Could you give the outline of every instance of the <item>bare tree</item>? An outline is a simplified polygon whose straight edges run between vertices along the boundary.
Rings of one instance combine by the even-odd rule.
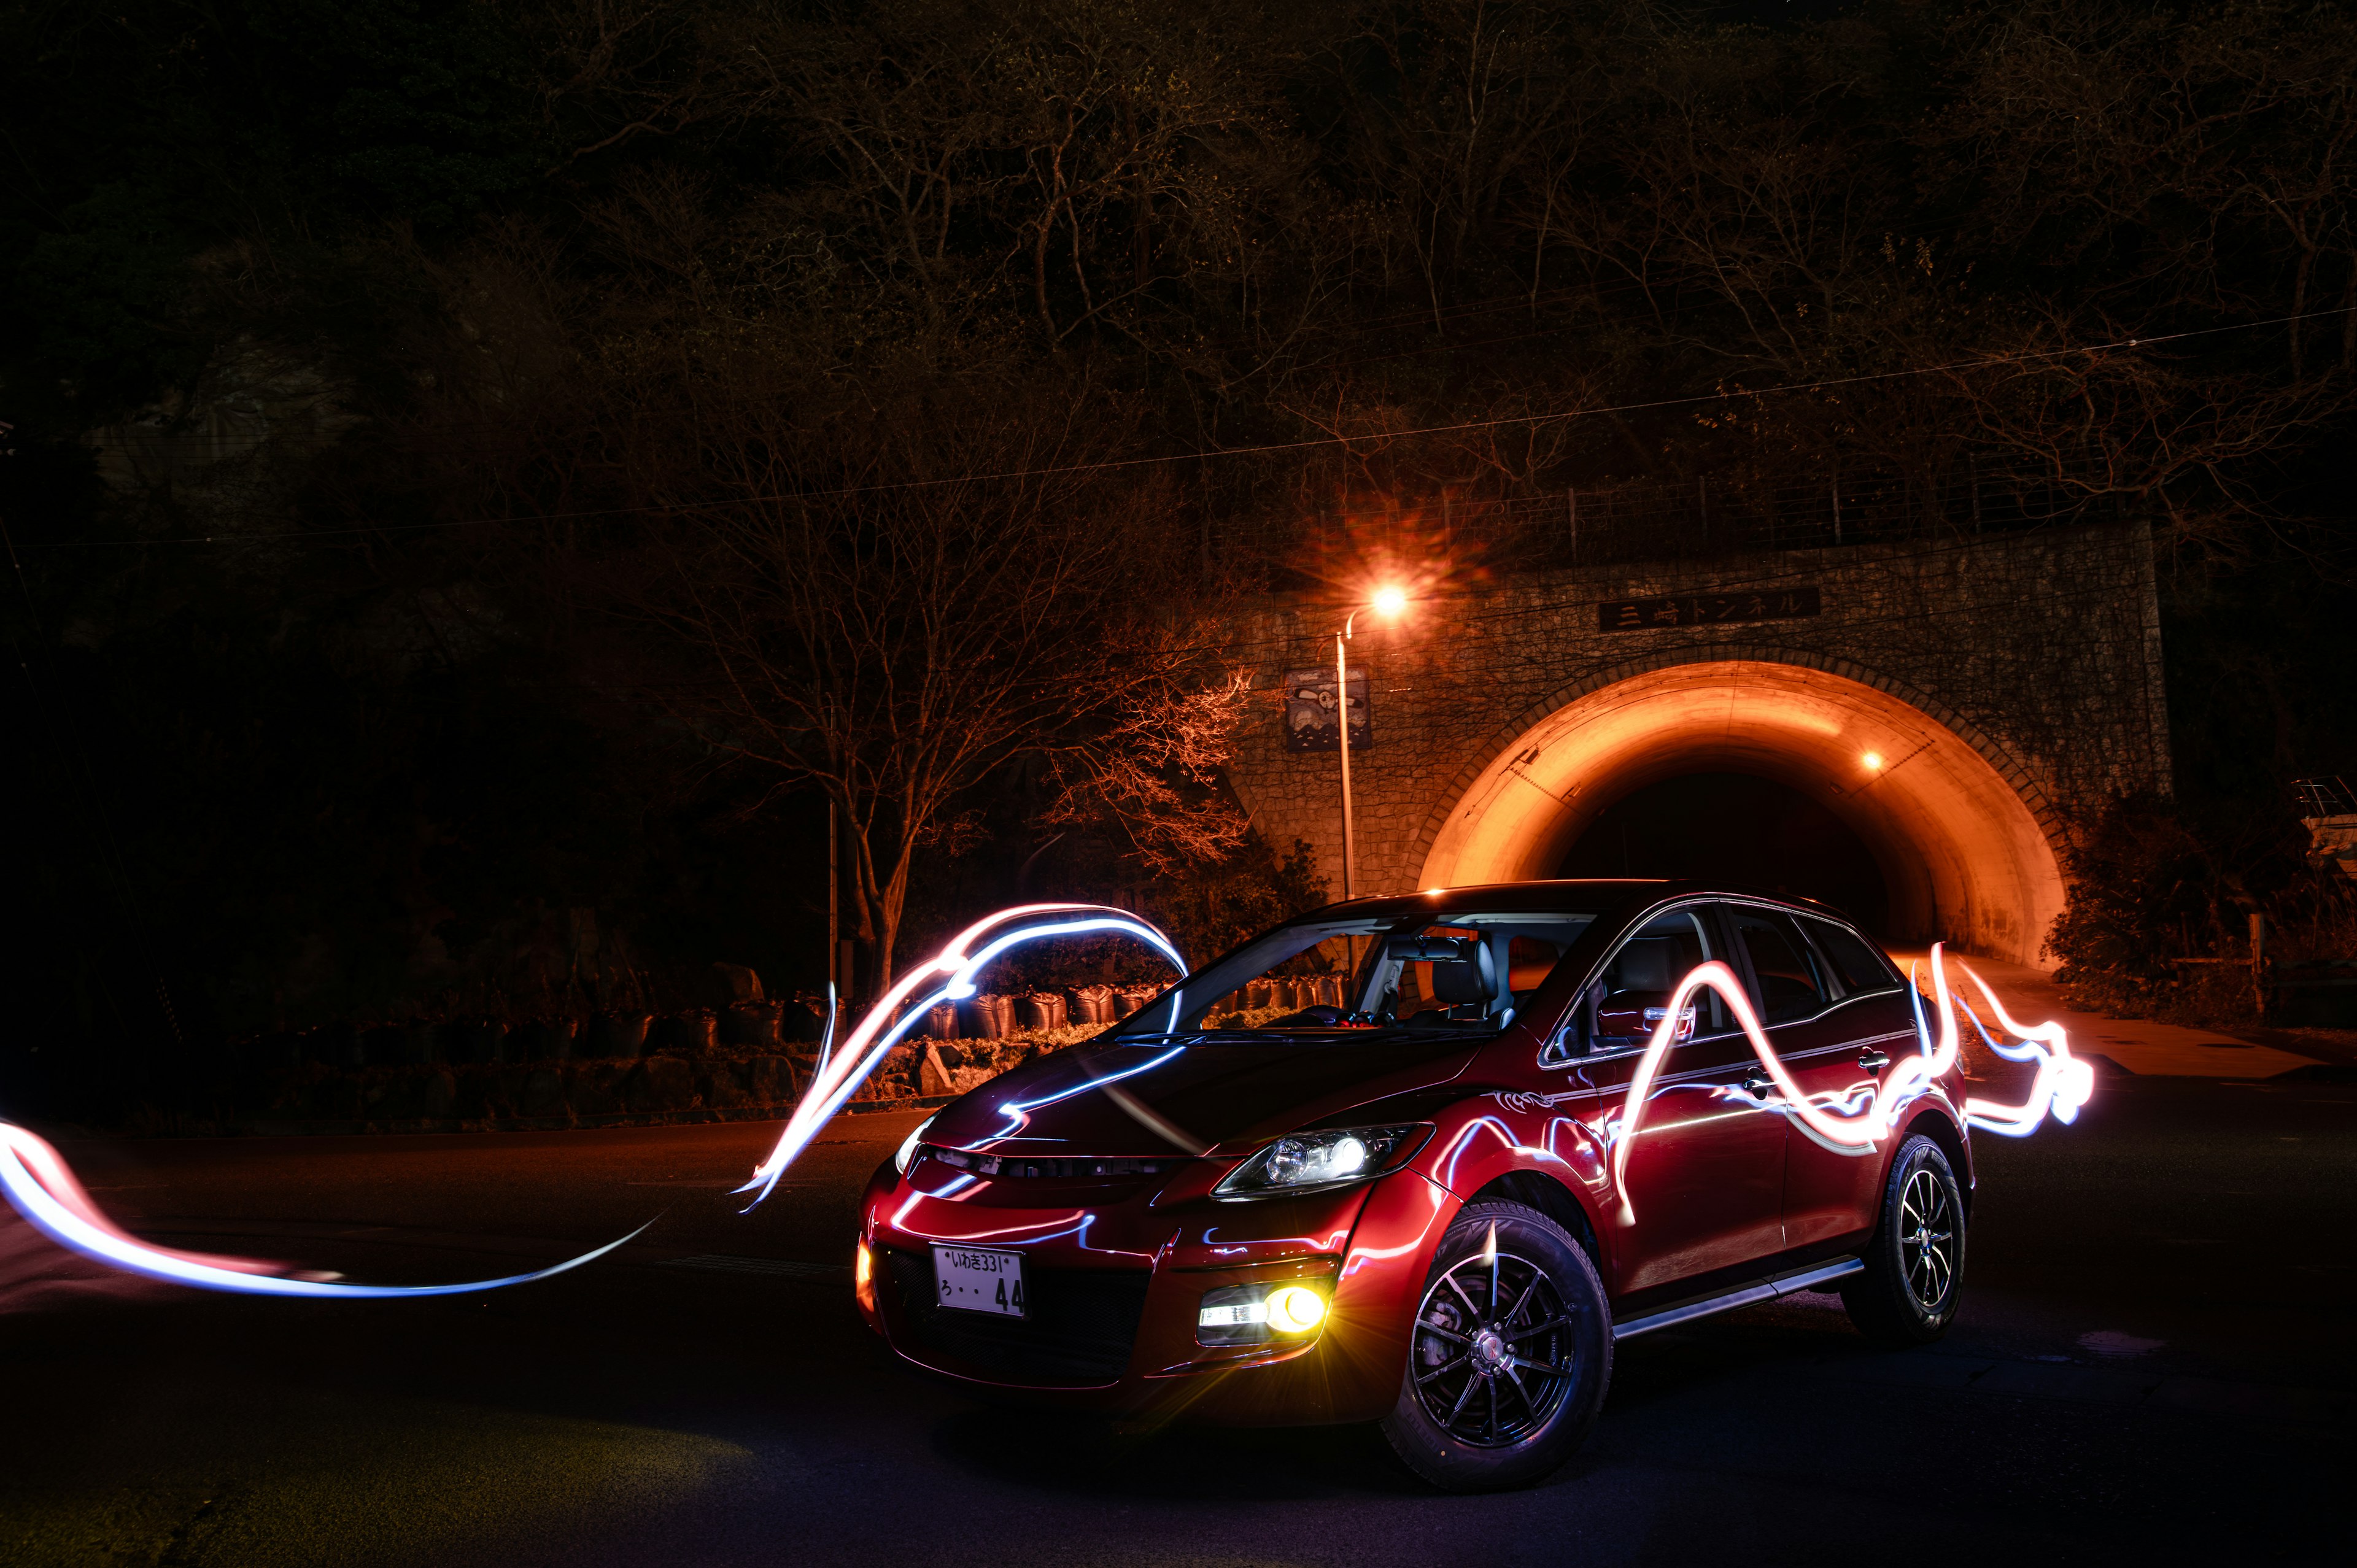
[[[1064,788],[1058,814],[1117,816],[1151,860],[1222,852],[1243,829],[1217,800],[1183,789],[1219,766],[1241,694],[1221,662],[1192,645],[1162,607],[1173,564],[1165,489],[1131,473],[1092,467],[1124,435],[1094,391],[1000,381],[858,387],[822,410],[809,396],[707,398],[696,420],[698,499],[682,504],[647,548],[609,558],[605,587],[630,619],[666,631],[686,656],[643,690],[723,752],[770,770],[780,786],[817,785],[843,813],[857,934],[873,946],[875,983],[888,982],[918,849],[949,820],[958,796],[1019,753],[1044,755]]]

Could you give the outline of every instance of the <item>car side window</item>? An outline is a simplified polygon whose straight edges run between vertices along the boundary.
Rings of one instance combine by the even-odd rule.
[[[1780,912],[1738,906],[1727,909],[1737,939],[1749,961],[1756,986],[1755,997],[1764,1022],[1771,1024],[1808,1017],[1823,1010],[1831,999],[1815,961],[1791,918]]]
[[[1623,940],[1599,975],[1578,998],[1576,1015],[1565,1035],[1566,1048],[1550,1053],[1554,1060],[1584,1049],[1602,1053],[1635,1048],[1645,1045],[1665,1014],[1670,993],[1693,969],[1717,955],[1704,911],[1689,906],[1660,915]],[[1717,993],[1705,988],[1682,1007],[1676,1040],[1723,1033],[1733,1026]]]
[[[1826,919],[1800,916],[1802,925],[1838,980],[1846,995],[1895,989],[1903,982],[1880,950],[1851,930]]]

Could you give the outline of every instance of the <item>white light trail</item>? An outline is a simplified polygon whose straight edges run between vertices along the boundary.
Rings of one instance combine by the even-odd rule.
[[[776,1145],[738,1193],[755,1193],[747,1211],[768,1197],[785,1170],[893,1048],[936,1005],[975,994],[974,975],[992,960],[1017,944],[1042,938],[1115,930],[1138,938],[1168,959],[1184,976],[1188,967],[1175,945],[1156,927],[1124,910],[1086,904],[1051,903],[1017,906],[991,915],[958,934],[933,958],[911,969],[874,1004],[830,1058],[823,1058],[810,1087],[792,1111]],[[1039,923],[1000,929],[1034,917],[1043,917]]]
[[[273,1273],[271,1264],[161,1248],[132,1237],[113,1224],[92,1201],[54,1148],[26,1128],[0,1120],[0,1190],[26,1219],[57,1243],[123,1271],[169,1282],[219,1291],[277,1296],[355,1299],[432,1296],[475,1293],[545,1279],[604,1256],[635,1237],[639,1231],[564,1262],[527,1273],[459,1283],[405,1286],[357,1284],[326,1278]]]
[[[1889,1136],[1900,1111],[1925,1093],[1954,1066],[1960,1048],[1953,998],[1945,973],[1943,943],[1932,948],[1930,968],[1940,1021],[1936,1043],[1923,1025],[1918,1000],[1919,1053],[1895,1058],[1874,1088],[1871,1100],[1856,1112],[1835,1113],[1807,1096],[1770,1043],[1739,980],[1725,963],[1713,960],[1698,966],[1679,982],[1633,1075],[1613,1134],[1612,1170],[1624,1226],[1636,1220],[1626,1169],[1662,1060],[1674,1041],[1678,1017],[1695,993],[1706,987],[1723,997],[1781,1098],[1767,1103],[1798,1120],[1806,1133],[1838,1149],[1871,1152]],[[1969,966],[1960,966],[1981,992],[2000,1025],[2021,1043],[2010,1048],[1988,1042],[2007,1058],[2039,1063],[2030,1095],[2024,1104],[2010,1106],[1967,1096],[1962,1110],[1969,1125],[2011,1136],[2028,1135],[2051,1113],[2059,1122],[2071,1122],[2093,1094],[2093,1069],[2070,1052],[2066,1031],[2057,1023],[2024,1026],[2007,1015],[1989,987]]]

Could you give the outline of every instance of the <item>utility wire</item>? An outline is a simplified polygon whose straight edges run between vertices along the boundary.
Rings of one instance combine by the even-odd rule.
[[[688,501],[434,522],[158,538],[49,542],[27,548],[59,549],[299,541],[446,531],[465,528],[581,521],[636,515],[694,513],[775,502],[805,501],[960,485],[1035,479],[1354,446],[1374,446],[1415,438],[1655,411],[1968,371],[2135,349],[2350,315],[2357,306],[2344,306],[2256,321],[2012,355],[1975,358],[1940,364],[1780,384],[1763,389],[1727,391],[1392,430],[1039,467],[884,482],[869,485],[759,494],[711,501]]]

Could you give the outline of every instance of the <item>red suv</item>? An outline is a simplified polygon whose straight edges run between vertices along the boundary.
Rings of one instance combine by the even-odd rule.
[[[1818,1130],[1867,1109],[1894,1056],[1924,1049],[1908,983],[1879,949],[1835,911],[1806,901],[1661,881],[1556,881],[1456,889],[1332,906],[1283,925],[1183,980],[1097,1040],[1003,1075],[937,1112],[875,1174],[865,1197],[856,1278],[862,1313],[904,1359],[981,1391],[1148,1418],[1268,1424],[1377,1421],[1406,1464],[1441,1487],[1487,1489],[1539,1479],[1574,1452],[1598,1415],[1619,1339],[1804,1289],[1837,1289],[1859,1328],[1887,1342],[1925,1342],[1945,1330],[1958,1302],[1972,1176],[1960,1082],[1915,1076],[1884,1137],[1860,1146]],[[1658,1054],[1649,1048],[1683,979],[1714,959],[1730,970],[1812,1115],[1797,1114],[1718,992],[1693,991]]]

